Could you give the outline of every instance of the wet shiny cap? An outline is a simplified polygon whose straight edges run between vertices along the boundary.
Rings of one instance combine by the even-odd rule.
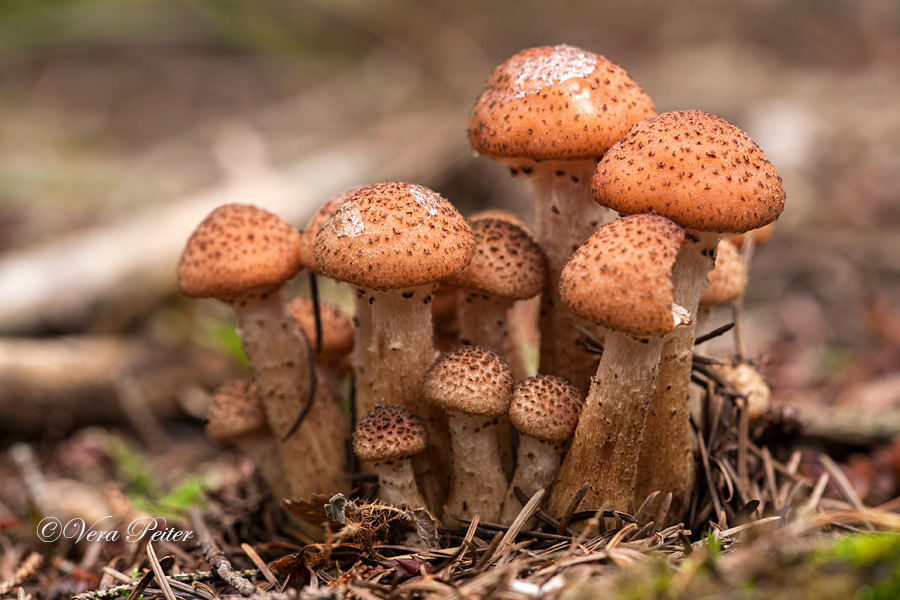
[[[448,411],[456,411],[471,415],[499,416],[507,413],[515,381],[510,366],[502,356],[495,352],[486,348],[477,346],[462,346],[439,356],[426,373],[423,388],[423,394],[426,400]]]
[[[582,406],[581,392],[566,379],[549,375],[537,375],[518,382],[515,386],[509,410],[509,419],[519,432],[547,442],[560,442],[571,438],[576,428]]]
[[[492,296],[514,300],[531,298],[540,292],[547,276],[544,255],[537,243],[521,228],[508,221],[491,218],[480,218],[469,221],[475,242],[475,253],[468,265],[457,274],[443,281],[445,285],[483,293]]]
[[[314,250],[315,260],[321,272],[327,276],[363,287],[382,290],[410,287],[438,281],[455,274],[467,265],[474,252],[474,243],[471,231],[465,220],[451,204],[437,193],[423,186],[399,182],[386,182],[360,189],[341,205],[328,219],[317,234]]]
[[[673,314],[673,294],[672,271],[675,259],[687,236],[682,228],[665,218],[655,215],[641,214],[620,218],[600,227],[573,255],[562,271],[560,283],[560,292],[563,302],[577,315],[600,325],[637,337],[659,335],[673,330],[678,323]]]
[[[282,284],[295,276],[302,267],[299,257],[300,233],[274,214],[251,205],[229,204],[215,209],[198,226],[188,240],[180,261],[177,274],[179,289],[187,296],[201,298],[212,297],[230,301],[247,293],[263,292]]]
[[[263,432],[269,429],[262,401],[255,382],[248,379],[227,381],[220,386],[211,399],[207,412],[206,434],[214,441],[221,443],[233,442],[245,435]]]
[[[411,411],[403,407],[379,403],[375,408],[365,414],[356,425],[353,435],[353,451],[360,460],[373,462],[406,458],[424,452],[428,442],[427,430],[423,420]]]
[[[362,188],[360,185],[349,189],[334,197],[329,200],[313,214],[306,226],[301,233],[300,258],[304,267],[319,275],[318,267],[315,262],[313,250],[317,233],[335,210],[339,208],[341,204]]]
[[[527,158],[535,160],[564,160],[599,159],[614,142],[626,134],[633,124],[656,113],[652,101],[621,67],[602,56],[567,45],[527,48],[496,67],[487,80],[471,114],[468,129],[470,144],[479,153],[495,158]]]
[[[719,306],[733,301],[738,298],[746,286],[747,280],[747,270],[744,261],[740,256],[736,247],[728,240],[721,240],[718,245],[714,268],[708,274],[709,287],[703,289],[699,305],[708,306]]]
[[[686,229],[711,232],[738,233],[761,227],[777,219],[784,207],[785,193],[780,176],[759,147],[740,129],[716,116],[699,111],[679,111],[664,113],[641,122],[607,152],[599,164],[592,181],[592,192],[596,201],[622,214],[657,213],[674,221]]]

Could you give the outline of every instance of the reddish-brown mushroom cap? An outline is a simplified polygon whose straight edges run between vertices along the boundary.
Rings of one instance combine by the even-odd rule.
[[[708,273],[709,287],[703,290],[700,300],[700,306],[719,306],[733,301],[739,297],[746,286],[747,280],[747,270],[744,261],[740,256],[736,247],[727,240],[723,240],[718,245],[714,269]]]
[[[675,111],[661,114],[638,123],[604,155],[593,177],[592,190],[596,201],[622,214],[657,213],[674,221],[686,229],[727,233],[738,233],[761,227],[777,219],[784,207],[785,194],[780,176],[759,147],[740,129],[718,117],[699,111]]]
[[[213,210],[198,226],[189,239],[178,267],[178,286],[186,296],[198,298],[212,297],[227,300],[252,291],[264,291],[282,284],[296,275],[302,267],[299,257],[300,234],[292,227],[272,213],[251,205],[229,204]]]
[[[333,278],[368,288],[383,290],[410,287],[431,283],[455,274],[469,262],[474,251],[472,234],[465,220],[451,204],[436,192],[422,186],[399,182],[386,182],[360,189],[334,212],[317,234],[314,253],[316,262],[322,273]]]
[[[560,290],[562,299],[575,314],[600,325],[638,337],[663,334],[674,329],[672,268],[686,235],[683,229],[667,219],[656,215],[641,214],[621,218],[603,226],[576,251],[562,272]]]
[[[507,413],[515,381],[510,368],[505,359],[494,351],[478,346],[462,346],[440,356],[426,373],[423,389],[423,395],[428,401],[449,411],[457,411],[465,414],[496,417]]]
[[[535,160],[562,160],[598,158],[635,123],[656,113],[652,101],[621,67],[602,56],[566,45],[530,48],[520,52],[498,66],[489,77],[470,117],[468,132],[471,145],[479,153],[496,158],[514,158],[525,157]]]
[[[214,441],[222,443],[232,442],[245,435],[269,429],[263,404],[256,383],[248,379],[227,381],[219,387],[211,399],[207,412],[206,434]]]
[[[475,241],[475,253],[468,265],[460,272],[443,281],[445,285],[484,293],[491,296],[513,300],[530,298],[540,293],[546,278],[546,268],[543,253],[535,241],[521,228],[507,221],[490,218],[470,220],[470,225]]]
[[[329,200],[313,214],[306,226],[301,233],[300,254],[300,258],[304,267],[317,274],[318,270],[314,257],[314,246],[316,237],[318,232],[334,211],[338,209],[341,204],[362,188],[361,186],[356,186],[345,191]]]
[[[354,329],[350,320],[331,304],[319,301],[319,305],[322,324],[322,347],[316,350],[317,357],[326,363],[339,360],[351,352],[354,342]],[[314,305],[312,299],[304,297],[296,297],[288,305],[288,311],[308,340],[313,347],[316,337],[315,326]]]
[[[375,408],[367,413],[357,424],[353,434],[353,449],[359,459],[372,462],[386,461],[407,458],[420,453],[426,449],[428,440],[427,430],[422,420],[409,409],[394,405],[378,404]]]
[[[760,228],[749,231],[729,238],[728,241],[739,249],[743,249],[748,240],[752,238],[754,246],[762,246],[767,244],[770,240],[772,236],[774,227],[774,223],[770,223]]]
[[[567,380],[559,377],[547,375],[539,375],[519,381],[515,386],[509,409],[509,419],[519,432],[547,442],[560,442],[571,438],[576,427],[582,406],[581,392]]]

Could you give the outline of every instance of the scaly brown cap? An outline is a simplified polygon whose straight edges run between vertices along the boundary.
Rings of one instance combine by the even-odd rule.
[[[770,223],[760,228],[752,230],[729,238],[728,241],[739,249],[743,249],[744,246],[751,237],[755,246],[762,246],[767,244],[770,240],[772,236],[774,227],[774,223]]]
[[[707,306],[718,306],[734,301],[743,292],[747,282],[747,270],[744,261],[740,256],[736,247],[728,240],[721,240],[718,245],[714,269],[707,274],[710,286],[702,290],[700,305]]]
[[[220,386],[213,396],[208,407],[206,431],[211,440],[221,443],[227,443],[235,441],[245,435],[261,432],[269,429],[262,401],[255,382],[247,379],[227,381]]]
[[[420,417],[404,407],[379,403],[374,409],[365,414],[357,424],[353,434],[353,448],[356,455],[360,460],[374,462],[406,458],[423,452],[427,448],[428,436],[426,426]]]
[[[523,50],[495,68],[487,80],[470,118],[468,129],[470,144],[477,152],[495,158],[527,158],[535,160],[564,160],[599,159],[614,142],[624,136],[633,124],[656,113],[652,101],[621,67],[602,56],[566,45],[530,48]]]
[[[350,320],[331,304],[320,301],[319,305],[322,324],[322,348],[316,353],[316,359],[326,363],[336,362],[352,351],[354,340],[354,329]],[[310,347],[314,349],[316,337],[315,327],[314,304],[312,299],[304,297],[296,297],[288,303],[288,310],[291,316],[309,341]]]
[[[647,119],[634,126],[625,138],[616,143],[600,161],[592,181],[594,200],[622,214],[659,213],[687,229],[712,232],[739,233],[760,227],[777,219],[784,207],[785,194],[781,179],[760,148],[740,129],[716,116],[698,111],[679,111],[665,113]]]
[[[399,182],[386,182],[360,189],[333,213],[318,233],[314,250],[315,260],[321,272],[327,276],[363,287],[382,290],[418,286],[446,278],[460,271],[470,260],[474,251],[473,236],[465,220],[451,204],[436,192],[422,186]]]
[[[423,388],[423,396],[430,402],[448,411],[456,411],[471,415],[480,415],[494,417],[507,413],[515,381],[510,367],[505,359],[494,351],[478,346],[462,346],[439,356],[426,373]]]
[[[299,257],[300,234],[291,226],[272,213],[251,205],[230,204],[216,208],[198,226],[189,239],[178,267],[178,286],[185,295],[197,298],[215,297],[224,300],[231,300],[249,292],[258,292],[277,287],[295,276],[302,267]]]
[[[342,203],[351,197],[363,187],[357,186],[345,191],[329,200],[317,211],[313,215],[301,233],[300,258],[304,267],[317,274],[319,273],[314,257],[314,246],[316,237],[318,232],[334,211],[338,209]]]
[[[544,255],[537,243],[521,228],[508,221],[491,218],[482,218],[469,221],[475,242],[475,254],[467,266],[457,274],[443,281],[445,285],[483,293],[492,296],[514,300],[531,298],[540,292],[547,276]]]
[[[550,375],[537,375],[518,382],[515,386],[509,410],[509,419],[519,432],[547,442],[560,442],[571,438],[576,428],[582,406],[581,392],[566,379]]]
[[[609,328],[637,337],[664,334],[674,329],[672,267],[686,236],[683,229],[669,220],[657,215],[640,214],[617,219],[601,227],[573,255],[562,272],[560,283],[561,298],[576,315]]]

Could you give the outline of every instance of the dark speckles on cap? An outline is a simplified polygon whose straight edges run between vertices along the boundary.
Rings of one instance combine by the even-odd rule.
[[[562,442],[572,437],[577,424],[582,406],[581,392],[566,379],[549,375],[539,375],[522,380],[516,384],[509,410],[509,419],[519,432],[547,442]]]
[[[199,224],[188,241],[178,267],[178,285],[183,293],[192,297],[212,297],[231,300],[247,292],[260,291],[280,285],[297,274],[302,267],[299,255],[300,234],[291,226],[272,213],[250,205],[230,204],[215,209]]]
[[[739,233],[760,227],[777,219],[784,207],[785,194],[781,179],[760,148],[741,130],[716,116],[698,111],[679,111],[660,114],[641,122],[607,152],[598,166],[592,181],[593,196],[598,202],[622,214],[655,212],[671,219],[687,229],[728,233]]]
[[[446,285],[479,292],[492,296],[514,300],[531,298],[540,292],[546,278],[546,267],[543,253],[535,241],[520,227],[509,221],[492,218],[477,218],[469,221],[475,242],[475,253],[468,265],[457,274],[443,281]]]
[[[490,75],[470,117],[468,132],[471,145],[479,153],[496,158],[528,158],[536,160],[574,160],[598,158],[635,123],[656,113],[652,101],[621,67],[602,56],[567,45],[526,49],[499,65]]]
[[[657,215],[639,214],[618,219],[601,227],[574,254],[562,272],[560,283],[560,294],[566,305],[577,315],[609,328],[638,337],[663,334],[675,328],[672,312],[673,296],[672,270],[677,255],[686,237],[684,230],[669,220]]]
[[[449,411],[453,410],[472,415],[499,416],[507,413],[515,380],[510,367],[505,359],[494,351],[478,346],[462,346],[439,356],[426,373],[423,388],[423,395],[426,400]]]
[[[365,414],[356,425],[353,435],[353,449],[359,459],[372,462],[405,458],[421,453],[427,448],[428,438],[427,429],[421,418],[406,408],[394,405],[378,404],[374,409]]]
[[[317,235],[314,250],[315,261],[323,274],[362,287],[384,290],[416,286],[440,280],[458,272],[467,265],[474,251],[473,236],[465,220],[451,204],[436,192],[422,186],[399,182],[385,182],[360,189],[341,205],[322,226]]]

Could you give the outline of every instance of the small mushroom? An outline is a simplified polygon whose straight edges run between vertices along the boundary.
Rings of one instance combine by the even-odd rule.
[[[509,409],[509,419],[520,433],[516,469],[503,504],[500,522],[504,524],[511,523],[519,513],[522,507],[514,492],[514,488],[518,487],[529,497],[542,488],[549,489],[558,471],[566,444],[574,433],[582,406],[582,393],[566,380],[555,376],[539,375],[518,382],[515,386]]]
[[[590,201],[590,179],[601,156],[636,123],[656,113],[652,101],[622,67],[600,55],[567,45],[527,48],[497,66],[488,78],[471,114],[468,129],[469,141],[474,151],[503,163],[515,175],[525,176],[532,181],[534,190],[535,238],[547,257],[548,278],[542,299],[540,372],[565,377],[581,389],[586,389],[596,366],[596,358],[582,350],[573,322],[581,325],[561,303],[558,293],[559,276],[570,256],[600,225],[615,217],[611,212],[600,209]]]
[[[507,414],[514,384],[512,373],[506,360],[494,351],[476,346],[462,346],[439,357],[427,372],[422,390],[425,399],[447,413],[451,442],[453,466],[450,493],[446,503],[447,512],[467,519],[478,514],[483,521],[497,522],[508,483],[501,467],[497,432],[498,418]],[[452,518],[447,514],[445,520]]]
[[[727,240],[722,240],[718,245],[714,267],[708,274],[709,287],[702,290],[697,317],[697,326],[703,325],[712,309],[716,307],[731,303],[738,299],[744,291],[747,281],[747,268],[736,247]]]
[[[428,435],[424,422],[416,415],[404,407],[379,403],[357,423],[353,436],[353,444],[354,452],[360,460],[371,462],[379,482],[379,497],[388,504],[413,508],[425,507],[425,501],[419,489],[413,470],[411,457],[426,451]]]

